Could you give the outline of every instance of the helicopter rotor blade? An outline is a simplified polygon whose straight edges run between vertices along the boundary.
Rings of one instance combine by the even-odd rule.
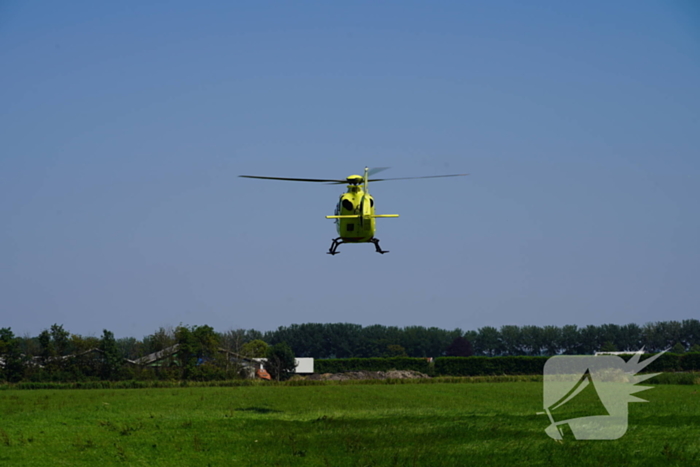
[[[348,179],[321,179],[299,178],[275,177],[260,176],[240,175],[239,177],[243,178],[262,179],[271,180],[292,181],[307,182],[324,183],[333,185],[348,184]],[[397,180],[409,180],[418,179],[439,178],[463,176],[466,176],[470,174],[452,174],[448,175],[438,175],[432,176],[410,177],[390,178],[378,179],[367,179],[368,182],[390,181]],[[369,170],[368,174],[376,173],[388,169],[388,167],[377,167]]]
[[[371,176],[376,173],[389,169],[391,167],[373,167],[375,168],[370,168],[368,171],[368,175]],[[347,184],[347,180],[344,180],[340,181],[336,181],[328,183],[329,184],[335,185],[342,184]],[[373,180],[369,180],[367,181],[371,181]]]
[[[391,181],[396,180],[408,180],[417,179],[440,178],[449,177],[466,176],[470,174],[452,174],[450,175],[439,175],[431,176],[411,177],[393,178],[377,179],[373,179],[367,180],[370,182]]]
[[[259,179],[276,180],[290,181],[311,182],[315,182],[335,184],[343,184],[347,183],[347,180],[329,179],[313,179],[293,178],[271,177],[261,176],[257,176],[241,175],[238,177],[247,178]]]
[[[389,169],[391,167],[373,167],[375,168],[370,168],[368,172],[368,175],[371,176],[382,171]]]

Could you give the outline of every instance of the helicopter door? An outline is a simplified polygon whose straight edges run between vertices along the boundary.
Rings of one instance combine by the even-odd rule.
[[[334,213],[336,216],[341,214],[341,200],[339,200],[336,206]],[[340,224],[340,220],[338,219],[334,219],[334,222],[336,226],[336,230],[339,236],[341,235]]]
[[[358,218],[357,232],[358,236],[362,237],[371,238],[374,233],[374,218],[366,217],[360,222]],[[373,213],[371,208],[373,204],[371,199],[364,198],[360,205],[359,214],[363,216],[368,216]]]

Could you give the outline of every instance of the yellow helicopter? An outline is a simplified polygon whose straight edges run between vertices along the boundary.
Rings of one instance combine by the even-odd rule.
[[[352,175],[343,180],[333,179],[321,179],[287,178],[243,175],[238,177],[259,179],[310,182],[316,182],[330,184],[347,184],[348,191],[342,194],[335,209],[334,215],[326,216],[327,219],[334,219],[339,236],[332,240],[332,244],[327,253],[333,255],[340,253],[337,249],[340,244],[347,243],[373,243],[377,253],[384,254],[390,251],[380,249],[379,240],[374,237],[375,231],[375,218],[394,218],[400,216],[396,214],[375,214],[375,205],[373,197],[369,193],[368,186],[369,182],[451,177],[464,176],[469,174],[460,174],[396,178],[370,179],[369,177],[389,167],[369,168],[365,167],[363,175]]]

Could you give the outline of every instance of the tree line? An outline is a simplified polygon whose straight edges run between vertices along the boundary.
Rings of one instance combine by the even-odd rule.
[[[140,341],[133,338],[116,339],[111,331],[105,330],[100,338],[82,336],[70,333],[61,325],[55,324],[35,337],[16,337],[10,328],[0,328],[0,381],[65,382],[107,380],[189,380],[202,381],[231,379],[248,376],[253,358],[262,357],[267,359],[264,366],[273,379],[287,379],[293,374],[295,366],[294,354],[287,344],[269,345],[260,339],[258,332],[234,331],[222,334],[216,333],[211,326],[179,326],[175,328],[162,328]]]
[[[636,351],[643,348],[648,352],[656,352],[672,348],[679,353],[691,350],[700,350],[700,320],[691,319],[682,321],[662,321],[642,325],[632,324],[623,325],[609,324],[579,327],[575,325],[555,326],[526,326],[506,325],[499,328],[485,326],[475,331],[447,330],[434,327],[410,326],[401,328],[381,325],[363,326],[345,323],[325,324],[313,323],[295,324],[266,333],[260,337],[267,342],[274,343],[283,341],[289,344],[297,356],[320,358],[356,358],[409,356],[414,357],[465,356],[539,356],[589,354],[599,351]],[[459,346],[457,338],[467,342]]]
[[[506,325],[499,328],[487,326],[472,331],[446,330],[435,327],[412,326],[402,327],[378,325],[364,326],[348,323],[308,323],[283,326],[271,331],[235,329],[217,333],[211,326],[179,326],[175,328],[161,328],[140,340],[133,337],[115,338],[112,332],[104,330],[101,337],[74,335],[56,323],[35,337],[14,335],[10,328],[0,328],[0,380],[71,381],[90,379],[166,378],[173,379],[219,379],[237,376],[238,368],[231,364],[230,354],[253,357],[265,357],[268,347],[287,345],[296,357],[312,357],[318,359],[388,357],[493,356],[545,356],[561,354],[591,354],[597,351],[634,351],[644,348],[647,353],[670,349],[674,352],[700,351],[700,320],[690,319],[682,321],[663,321],[644,324],[585,326],[526,326]],[[178,352],[157,367],[143,368],[127,362],[171,347],[179,344]]]

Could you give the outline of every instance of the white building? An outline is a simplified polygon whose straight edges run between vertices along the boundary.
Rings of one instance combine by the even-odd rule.
[[[314,373],[314,358],[295,358],[296,366],[295,370],[295,374],[310,374]],[[265,358],[255,358],[251,359],[262,364],[268,360]]]

